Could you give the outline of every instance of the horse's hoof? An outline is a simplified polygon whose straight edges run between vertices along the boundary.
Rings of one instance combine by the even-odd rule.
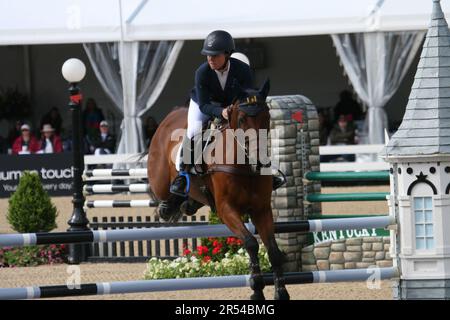
[[[161,201],[158,206],[156,212],[159,217],[165,221],[168,221],[170,218],[172,209],[170,208],[167,201]]]
[[[265,297],[263,292],[262,290],[260,291],[253,291],[255,292],[251,295],[250,299],[253,300],[265,300]]]
[[[179,221],[182,217],[183,213],[178,210],[174,212],[173,212],[169,220],[167,220],[171,223],[175,223]]]
[[[183,215],[184,214],[191,216],[195,214],[198,210],[199,206],[195,204],[192,200],[185,200],[180,206],[180,211]]]
[[[274,299],[277,300],[290,300],[290,298],[289,293],[288,293],[286,288],[280,288],[276,290],[275,289],[275,294]]]

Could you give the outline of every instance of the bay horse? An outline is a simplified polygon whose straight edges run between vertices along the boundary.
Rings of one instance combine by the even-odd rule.
[[[258,259],[259,244],[257,240],[244,224],[242,216],[248,214],[264,244],[267,249],[270,262],[274,273],[275,299],[288,300],[289,295],[286,289],[282,268],[284,257],[275,240],[273,217],[271,205],[272,183],[272,176],[256,174],[249,164],[239,164],[235,162],[231,164],[205,164],[206,174],[199,176],[192,176],[190,180],[189,199],[190,203],[197,203],[214,207],[220,219],[238,238],[242,240],[250,258],[250,285],[253,292],[251,300],[261,300],[265,299],[263,292],[265,286]],[[150,145],[147,165],[150,188],[153,194],[162,204],[158,212],[163,219],[170,220],[170,215],[177,214],[180,204],[186,200],[169,193],[170,184],[177,174],[174,162],[174,156],[181,141],[181,136],[173,141],[172,133],[178,129],[186,129],[188,108],[180,108],[169,113],[159,126]],[[270,130],[270,115],[266,100],[270,88],[267,80],[260,90],[246,90],[241,99],[237,99],[227,110],[229,119],[224,128],[234,130],[263,129]],[[218,137],[224,139],[224,154],[230,151],[230,145],[233,150],[242,147],[234,138],[227,138],[223,127]],[[207,197],[201,189],[202,184],[208,188],[212,197]],[[237,153],[233,152],[236,158]]]

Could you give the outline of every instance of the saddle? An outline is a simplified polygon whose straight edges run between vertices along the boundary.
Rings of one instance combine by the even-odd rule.
[[[203,125],[201,133],[196,137],[193,138],[193,146],[194,150],[202,150],[193,154],[198,156],[193,160],[194,165],[190,169],[189,173],[195,175],[203,175],[207,174],[206,167],[202,160],[203,154],[206,149],[214,140],[214,133],[216,130],[220,130],[225,126],[224,121],[218,118],[214,118],[209,120]]]

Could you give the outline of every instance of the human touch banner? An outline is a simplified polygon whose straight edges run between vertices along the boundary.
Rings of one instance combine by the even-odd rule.
[[[23,172],[28,171],[37,172],[41,179],[44,189],[48,192],[50,196],[66,196],[72,194],[72,183],[73,179],[72,160],[72,153],[61,153],[57,154],[43,154],[21,155],[17,156],[11,155],[0,155],[0,198],[10,197],[12,193],[16,190]]]

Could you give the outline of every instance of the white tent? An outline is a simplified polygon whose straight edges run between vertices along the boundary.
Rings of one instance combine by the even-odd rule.
[[[154,73],[162,79],[156,79],[155,92],[145,99],[154,102],[165,83],[182,45],[182,40],[202,39],[213,29],[225,29],[238,38],[294,36],[328,34],[371,33],[427,30],[432,7],[432,0],[281,0],[276,1],[254,0],[228,0],[219,6],[205,0],[42,0],[33,5],[27,0],[14,1],[0,1],[0,45],[54,44],[59,43],[90,43],[113,42],[121,44],[115,53],[119,56],[119,64],[122,69],[120,83],[116,83],[116,88],[120,86],[123,91],[122,96],[115,99],[123,104],[120,108],[124,114],[122,145],[120,152],[133,152],[140,151],[142,144],[135,142],[140,140],[140,111],[150,108],[152,104],[143,101],[141,106],[135,107],[137,95],[135,82],[137,71],[137,67],[140,63],[138,42],[177,40],[163,52],[169,58],[160,57],[154,60],[159,63],[166,62],[163,68],[169,71]],[[114,48],[99,48],[91,48],[91,57],[108,52],[112,52]],[[442,5],[444,12],[450,13],[450,1],[445,0]],[[416,38],[414,43],[403,49],[410,50],[418,47]],[[101,78],[101,65],[96,65],[96,76]],[[103,83],[105,91],[116,92],[110,88],[106,88],[107,83]],[[357,85],[352,83],[360,96]],[[343,51],[338,51],[342,59]],[[90,58],[90,63],[95,63],[94,59]],[[378,124],[381,134],[383,128]],[[111,59],[108,64],[116,63]],[[339,40],[335,36],[334,43]]]
[[[219,28],[229,30],[235,38],[292,36],[383,31],[426,30],[428,25],[432,7],[431,0],[292,0],[265,1],[261,0],[227,0],[223,7],[212,7],[211,1],[205,0],[79,0],[42,0],[32,6],[28,0],[16,0],[14,1],[0,1],[0,45],[67,43],[149,40],[179,40],[202,39],[212,30]],[[442,6],[444,11],[450,15],[450,1],[443,1]]]

